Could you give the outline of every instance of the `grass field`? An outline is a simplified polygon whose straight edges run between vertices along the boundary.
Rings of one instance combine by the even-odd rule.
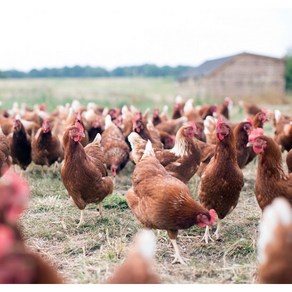
[[[41,252],[53,263],[69,283],[100,283],[106,280],[117,265],[124,260],[133,237],[141,227],[140,224],[127,206],[124,195],[131,186],[131,176],[134,166],[130,161],[127,166],[116,179],[114,193],[103,201],[104,210],[103,218],[100,218],[95,205],[89,205],[85,211],[85,225],[77,229],[80,212],[69,199],[60,177],[60,165],[56,173],[51,167],[43,175],[39,168],[32,165],[24,174],[31,186],[31,198],[29,206],[21,221],[27,243],[33,250]],[[261,213],[256,201],[254,193],[255,176],[257,167],[256,163],[251,163],[244,171],[245,182],[237,208],[223,221],[222,240],[217,242],[211,242],[207,245],[200,241],[205,231],[196,226],[179,232],[178,243],[183,256],[188,259],[187,266],[172,263],[173,248],[165,231],[155,231],[157,238],[156,269],[163,283],[254,283],[257,264],[256,252],[257,230]],[[125,104],[133,104],[142,109],[167,104],[172,107],[175,96],[180,92],[172,79],[128,79],[111,80],[101,79],[81,79],[15,80],[0,80],[0,96],[5,108],[11,106],[13,101],[24,102],[30,105],[46,102],[50,111],[58,104],[63,104],[77,97],[85,104],[90,100],[102,105],[118,106]],[[240,121],[244,116],[244,112],[235,105],[231,115],[231,121]],[[195,175],[188,185],[195,199],[199,180]],[[286,113],[291,113],[291,105],[272,106],[266,105],[270,109],[279,108]],[[272,127],[269,123],[265,129],[271,134]]]

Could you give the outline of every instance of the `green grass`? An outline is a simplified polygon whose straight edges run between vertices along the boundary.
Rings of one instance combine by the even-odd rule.
[[[98,78],[72,79],[16,79],[0,80],[0,99],[3,103],[3,108],[10,108],[15,100],[20,103],[25,103],[30,106],[45,103],[48,105],[48,110],[51,111],[59,104],[65,104],[72,101],[73,99],[77,99],[85,105],[89,102],[93,101],[102,106],[122,106],[125,104],[132,104],[142,109],[146,109],[148,107],[152,107],[155,100],[161,103],[168,103],[174,98],[177,93],[176,84],[172,78]]]
[[[131,186],[131,174],[134,168],[133,164],[129,162],[125,169],[116,177],[114,193],[103,201],[103,218],[99,217],[96,205],[92,204],[88,205],[85,211],[85,224],[77,229],[80,213],[79,209],[75,207],[69,198],[60,178],[59,169],[55,174],[51,167],[43,176],[31,166],[24,174],[31,186],[31,198],[29,206],[22,218],[21,223],[27,243],[32,249],[41,252],[55,265],[62,276],[70,283],[100,283],[105,281],[113,271],[116,266],[122,262],[128,253],[130,244],[134,236],[142,226],[127,206],[124,196],[126,192]],[[155,231],[157,237],[156,270],[160,276],[163,283],[253,283],[257,265],[256,252],[257,228],[261,213],[253,193],[254,177],[257,165],[252,164],[244,170],[247,187],[243,189],[237,208],[224,220],[222,232],[222,240],[217,242],[211,242],[207,245],[201,241],[204,230],[196,226],[179,232],[178,243],[183,256],[188,260],[188,266],[172,265],[173,248],[165,231]],[[198,181],[196,175],[189,183],[189,187],[195,197]],[[214,226],[212,232],[216,231]]]

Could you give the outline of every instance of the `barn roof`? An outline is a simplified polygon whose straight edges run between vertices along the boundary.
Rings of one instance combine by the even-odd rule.
[[[270,57],[248,53],[243,52],[238,54],[225,57],[206,61],[197,67],[194,68],[182,74],[178,79],[180,81],[184,80],[188,78],[196,78],[203,77],[208,75],[223,65],[227,63],[235,57],[239,56],[240,55],[251,55],[255,56],[268,58],[277,59],[277,58]]]

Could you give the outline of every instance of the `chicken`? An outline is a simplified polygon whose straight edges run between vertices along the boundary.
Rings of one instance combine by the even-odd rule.
[[[153,232],[148,230],[143,230],[137,234],[135,240],[135,244],[133,248],[124,262],[119,266],[111,277],[107,280],[106,284],[159,284],[160,282],[159,278],[152,268],[156,247],[156,241],[155,236]]]
[[[155,127],[159,132],[165,132],[171,135],[176,135],[177,132],[186,121],[187,123],[187,119],[186,117],[183,117],[175,119],[170,119],[165,122],[163,122],[159,124]]]
[[[0,179],[0,284],[44,284],[63,283],[62,279],[58,274],[55,268],[49,264],[48,264],[46,260],[36,253],[31,252],[26,246],[18,226],[17,223],[22,212],[26,207],[29,195],[29,188],[27,182],[16,174],[10,171],[9,171]]]
[[[206,142],[210,144],[216,144],[217,139],[216,136],[216,125],[217,119],[212,116],[207,116],[203,123],[204,123],[204,133],[206,138]]]
[[[29,250],[21,241],[16,238],[15,233],[11,227],[6,225],[0,224],[0,233],[1,231],[0,244],[1,248],[0,255],[0,284],[63,284],[63,279],[58,274],[56,270],[52,265],[48,263],[48,260]]]
[[[133,132],[128,136],[128,140],[132,149],[130,153],[130,158],[133,163],[136,164],[140,161],[145,149],[147,141],[142,138],[138,133],[134,132]]]
[[[180,128],[176,135],[174,148],[168,149],[160,150],[162,149],[154,149],[156,157],[169,173],[170,174],[185,183],[187,183],[197,171],[200,164],[201,158],[201,154],[200,149],[197,143],[198,139],[194,139],[194,135],[196,132],[196,127],[194,123],[188,123],[188,124]],[[135,163],[139,162],[143,154],[147,142],[134,132],[133,131],[128,138],[131,144],[132,152],[132,157]]]
[[[125,140],[124,136],[122,132],[112,121],[110,115],[107,115],[105,119],[105,130],[103,131],[101,143],[103,150],[106,162],[107,168],[111,170],[112,175],[115,177],[126,165],[129,159],[129,152],[130,150]]]
[[[240,168],[242,169],[247,163],[251,154],[251,148],[246,146],[248,142],[248,137],[252,129],[252,124],[248,121],[244,122],[242,122],[237,124],[233,130],[234,135],[236,144],[237,158],[237,162]]]
[[[13,130],[14,125],[13,121],[14,120],[8,117],[5,117],[0,115],[0,125],[2,128],[2,132],[3,130],[4,135],[8,136]]]
[[[248,146],[252,147],[253,151],[259,156],[257,173],[255,187],[255,192],[256,198],[260,208],[263,210],[267,205],[271,204],[274,198],[279,197],[285,197],[292,205],[292,175],[288,176],[284,171],[282,163],[282,158],[280,149],[277,143],[271,138],[264,135],[263,129],[254,129],[249,136],[249,141]]]
[[[221,106],[218,107],[216,113],[218,117],[222,115],[223,116],[228,120],[230,119],[230,113],[229,113],[233,105],[233,101],[229,97],[225,97]]]
[[[173,148],[169,150],[156,151],[155,154],[160,163],[164,166],[168,173],[185,183],[189,181],[197,171],[201,161],[201,155],[199,147],[197,143],[198,140],[194,138],[196,131],[196,127],[194,123],[189,123],[186,125],[181,127],[177,133],[175,139],[175,144]]]
[[[31,141],[28,135],[27,134],[25,129],[19,117],[16,117],[14,121],[14,129],[13,131],[8,137],[13,164],[17,164],[24,170],[25,170],[32,160],[31,153]]]
[[[276,198],[271,204],[265,208],[260,225],[260,232],[257,246],[258,252],[259,265],[257,273],[257,282],[264,284],[292,284],[292,242],[291,238],[292,230],[292,209],[288,202],[283,198]]]
[[[182,117],[183,113],[184,104],[185,104],[181,96],[177,96],[175,100],[175,102],[173,110],[172,117],[170,118],[175,119],[177,119],[181,117]]]
[[[277,143],[281,146],[283,152],[284,150],[289,151],[292,147],[292,117],[282,115],[282,114],[279,110],[275,110],[274,119],[274,138]]]
[[[174,260],[173,263],[177,262],[184,263],[179,251],[176,240],[179,229],[186,229],[196,224],[201,227],[208,225],[213,224],[215,220],[215,212],[212,210],[209,211],[200,205],[193,199],[187,186],[179,180],[168,173],[155,156],[151,142],[148,140],[143,156],[136,166],[132,176],[132,187],[126,192],[126,199],[129,206],[132,211],[145,228],[162,229],[166,229],[175,250]]]
[[[9,143],[7,138],[4,134],[2,130],[2,128],[0,125],[0,177],[7,171],[12,163],[12,159],[10,155],[10,150]]]
[[[134,116],[133,123],[133,131],[137,133],[145,140],[150,140],[153,145],[153,147],[160,149],[164,148],[163,147],[161,140],[153,137],[152,136],[144,120],[141,112],[137,112]]]
[[[61,162],[64,156],[63,149],[60,142],[58,137],[53,135],[51,129],[49,122],[45,119],[42,124],[42,126],[37,132],[35,136],[32,140],[32,160],[35,164],[43,166],[44,165],[49,166],[56,162]]]
[[[155,108],[153,112],[152,119],[152,124],[155,126],[161,123],[162,121],[160,115],[159,109],[157,108]]]
[[[270,113],[266,110],[262,110],[256,114],[253,118],[253,127],[256,128],[263,128],[265,123],[270,120]]]
[[[200,108],[199,113],[202,119],[204,120],[209,116],[213,117],[216,112],[218,108],[217,105],[205,105]]]
[[[291,173],[292,171],[292,148],[288,153],[286,157],[286,163],[288,168],[288,172]]]
[[[283,151],[286,150],[286,151],[290,151],[292,148],[292,122],[289,123],[284,125],[283,127],[283,131],[279,133],[275,137],[276,142],[280,145],[281,145]]]
[[[201,117],[198,110],[197,109],[193,107],[193,99],[188,99],[184,106],[183,110],[184,114],[184,117],[186,117],[188,121],[194,121],[192,122],[202,121]]]
[[[22,212],[26,209],[30,193],[30,190],[27,182],[21,177],[14,172],[9,169],[0,179],[0,223],[15,224],[18,220]]]
[[[218,225],[215,234],[217,241],[220,237],[221,220],[225,218],[236,206],[238,202],[241,190],[244,184],[243,176],[242,172],[237,163],[236,150],[234,135],[229,125],[225,123],[219,118],[216,125],[216,129],[217,141],[214,155],[210,162],[207,166],[201,178],[198,195],[201,203],[206,209],[215,209],[218,216]],[[206,244],[209,238],[212,240],[209,233],[209,226],[206,226],[206,231],[204,237]]]
[[[263,128],[265,123],[269,120],[270,114],[269,112],[265,110],[262,110],[256,114],[253,118],[254,119],[249,120],[251,123],[254,129],[261,128],[261,129]],[[247,160],[245,165],[249,164],[249,163],[255,159],[256,155],[257,154],[253,151],[250,151],[250,154]]]
[[[239,104],[241,107],[245,112],[248,116],[254,116],[259,112],[261,111],[261,108],[256,105],[256,104],[248,102],[241,100],[240,99]]]
[[[112,193],[114,185],[112,179],[106,175],[107,172],[106,167],[100,159],[101,153],[99,139],[96,139],[84,148],[83,147],[80,142],[84,134],[84,129],[80,122],[76,121],[74,125],[68,128],[65,132],[63,138],[64,149],[65,155],[63,164],[61,168],[61,177],[64,185],[67,190],[69,195],[81,211],[80,222],[79,220],[78,228],[83,222],[83,211],[88,203],[99,203],[99,210],[101,215],[102,208],[101,201],[108,195]]]

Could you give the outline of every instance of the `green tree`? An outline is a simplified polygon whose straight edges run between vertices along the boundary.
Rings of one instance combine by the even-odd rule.
[[[286,90],[292,91],[292,47],[288,52],[288,53],[285,58],[285,72]]]

